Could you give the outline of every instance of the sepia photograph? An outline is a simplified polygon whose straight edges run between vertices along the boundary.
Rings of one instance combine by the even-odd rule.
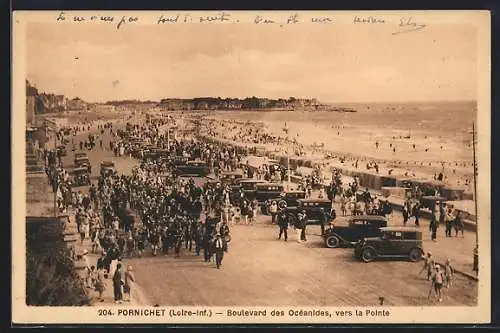
[[[109,12],[15,12],[13,18],[13,178],[13,321],[57,323],[286,322],[294,323],[413,322],[488,322],[490,314],[490,107],[490,17],[487,11],[365,12],[229,12]]]

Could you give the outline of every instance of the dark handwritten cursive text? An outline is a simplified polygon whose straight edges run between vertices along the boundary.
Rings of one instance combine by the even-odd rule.
[[[426,27],[426,25],[424,24],[418,23],[413,20],[413,17],[402,17],[404,18],[400,18],[400,22],[398,26],[403,30],[396,31],[392,33],[392,35],[396,35],[398,34],[411,32],[420,30]]]

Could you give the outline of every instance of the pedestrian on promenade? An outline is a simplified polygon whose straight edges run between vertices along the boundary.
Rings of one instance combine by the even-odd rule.
[[[437,264],[436,263],[434,272],[432,273],[432,277],[431,288],[429,292],[429,298],[430,298],[433,288],[434,290],[435,295],[440,303],[442,300],[442,295],[441,290],[443,286],[444,280],[443,272],[442,271],[439,264]]]
[[[449,206],[446,211],[445,220],[445,231],[446,237],[451,237],[452,227],[454,219],[455,219],[453,215],[453,206]]]
[[[430,224],[429,225],[429,229],[431,233],[431,237],[432,241],[436,242],[438,225],[435,215],[433,214],[431,218]]]
[[[221,235],[217,231],[213,244],[215,255],[215,260],[217,269],[220,269],[221,264],[223,259],[225,247],[224,241]]]
[[[270,213],[272,218],[271,220],[272,224],[276,224],[276,217],[278,213],[278,206],[276,201],[272,201],[271,206],[270,204],[269,211]]]
[[[124,274],[124,286],[123,284],[124,301],[130,302],[131,298],[131,289],[132,285],[135,281],[135,277],[133,273],[133,269],[130,265],[127,267],[127,271]]]
[[[114,299],[115,303],[121,304],[122,302],[122,285],[123,283],[122,278],[121,267],[122,267],[120,262],[117,266],[113,276],[113,283]]]
[[[461,218],[461,213],[457,211],[456,216],[454,221],[455,237],[458,237],[459,230],[461,233],[462,239],[464,236],[464,227],[463,222]]]
[[[306,212],[303,210],[297,214],[297,218],[295,222],[295,228],[297,236],[297,242],[301,243],[302,241],[302,228],[303,230],[305,220]]]
[[[403,224],[405,227],[407,223],[409,218],[409,213],[408,209],[406,205],[405,206],[404,204],[402,213],[403,219]]]
[[[419,227],[420,211],[420,205],[421,204],[417,203],[413,206],[412,213],[412,214],[415,218],[415,226]]]
[[[340,203],[341,207],[340,207],[342,214],[342,216],[345,216],[347,212],[346,205],[347,204],[347,200],[343,194],[342,194],[340,199]],[[332,207],[333,205],[333,200],[332,202]]]
[[[280,240],[282,235],[284,235],[284,241],[287,241],[288,237],[288,233],[287,231],[289,222],[288,217],[288,216],[285,210],[281,210],[278,216],[279,233],[278,240]]]
[[[427,280],[430,280],[434,266],[434,259],[432,258],[432,254],[429,252],[427,252],[427,255],[424,260],[424,265],[421,270],[420,269],[419,276],[423,271],[427,271]]]
[[[103,267],[98,267],[97,270],[95,286],[95,290],[99,293],[98,300],[101,302],[105,301],[104,300],[102,296],[106,288],[106,275],[105,271]]]
[[[453,284],[454,278],[454,269],[451,264],[451,260],[448,258],[446,261],[445,268],[444,266],[445,280],[445,287],[448,288]]]

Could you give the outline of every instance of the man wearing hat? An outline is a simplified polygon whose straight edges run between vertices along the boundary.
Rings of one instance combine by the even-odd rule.
[[[288,216],[285,210],[283,209],[279,211],[278,218],[278,224],[280,229],[278,239],[281,239],[281,236],[284,235],[284,241],[287,241],[288,237],[288,232],[287,232],[289,221]]]
[[[223,238],[219,232],[216,233],[213,243],[213,246],[215,254],[215,260],[217,268],[217,269],[221,269],[220,268],[224,254],[225,246],[225,242]]]
[[[307,217],[306,212],[307,211],[303,210],[297,214],[297,220],[295,226],[297,233],[297,241],[300,242],[304,242],[306,241],[306,237],[305,232]]]

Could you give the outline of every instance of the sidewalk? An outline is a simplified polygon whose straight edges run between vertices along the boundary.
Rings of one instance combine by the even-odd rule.
[[[114,303],[114,297],[112,276],[109,276],[105,284],[105,289],[102,296],[103,297],[103,301],[98,300],[99,293],[93,288],[87,288],[88,295],[92,298],[91,304],[95,306],[130,306],[147,305],[149,303],[142,290],[139,284],[135,282],[132,287],[132,291],[130,301],[122,302],[122,304],[118,304]],[[90,239],[83,240],[83,245],[79,239],[75,244],[75,250],[76,254],[80,254],[85,250],[89,251],[88,256],[90,266],[96,266],[98,258],[100,257],[100,252],[95,254],[91,253],[92,245]],[[74,215],[70,213],[69,223],[76,227],[76,223],[74,219]],[[124,271],[127,266],[126,260],[122,260],[122,270]],[[81,273],[86,274],[86,270]]]

